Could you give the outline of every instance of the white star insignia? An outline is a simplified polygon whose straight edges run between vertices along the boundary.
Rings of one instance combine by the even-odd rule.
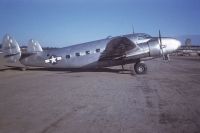
[[[56,62],[62,60],[62,57],[57,57],[51,56],[49,59],[45,60],[45,63],[49,63],[53,64],[58,63]]]

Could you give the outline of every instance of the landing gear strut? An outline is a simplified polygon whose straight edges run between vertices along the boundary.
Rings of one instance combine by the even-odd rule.
[[[142,63],[143,62],[139,62],[134,65],[134,69],[137,75],[138,74],[145,74],[147,72],[147,68],[146,64]]]

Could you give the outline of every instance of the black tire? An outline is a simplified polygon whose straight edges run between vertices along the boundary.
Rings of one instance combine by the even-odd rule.
[[[27,67],[21,67],[21,71],[26,71],[27,69]]]
[[[142,63],[137,63],[134,65],[134,69],[137,75],[138,74],[145,74],[147,72],[147,68],[146,64]]]

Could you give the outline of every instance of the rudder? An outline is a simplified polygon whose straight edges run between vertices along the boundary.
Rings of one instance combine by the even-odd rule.
[[[41,46],[38,41],[36,41],[32,39],[30,39],[28,43],[27,52],[30,53],[36,53],[44,51],[43,50]]]
[[[3,55],[4,60],[7,62],[12,63],[16,62],[20,59],[21,55],[21,51],[19,46],[16,40],[7,34],[3,37],[3,38],[1,51]]]

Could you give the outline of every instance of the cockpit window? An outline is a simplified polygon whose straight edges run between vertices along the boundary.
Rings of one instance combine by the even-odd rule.
[[[150,35],[146,34],[144,34],[144,37],[147,38],[152,38]]]
[[[143,36],[138,36],[138,40],[141,40],[145,39]]]
[[[146,34],[142,34],[138,35],[138,40],[142,40],[145,39],[152,38],[150,35]]]

